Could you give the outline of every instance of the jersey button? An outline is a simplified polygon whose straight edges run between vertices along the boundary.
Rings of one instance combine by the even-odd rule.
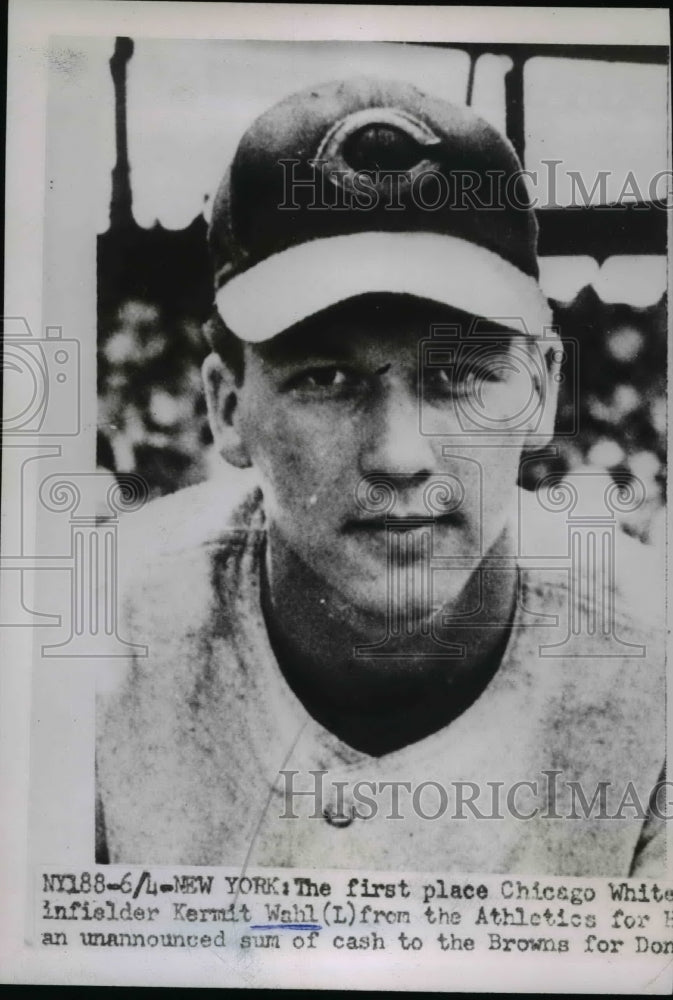
[[[355,808],[353,804],[337,803],[328,803],[323,810],[323,815],[327,823],[332,826],[339,828],[350,826],[355,817]]]

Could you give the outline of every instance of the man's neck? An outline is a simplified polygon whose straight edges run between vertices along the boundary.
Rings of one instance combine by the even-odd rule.
[[[313,575],[307,567],[279,545],[271,534],[263,580],[263,609],[272,646],[288,683],[313,717],[351,746],[377,756],[424,738],[454,720],[480,695],[497,670],[504,653],[515,608],[516,570],[512,556],[505,570],[482,564],[473,574],[452,607],[438,606],[413,634],[391,638],[385,615],[374,615],[355,607]],[[511,537],[506,531],[489,552],[489,557],[512,555]],[[372,656],[362,650],[386,638],[385,644]],[[458,624],[456,619],[468,613],[470,617]]]

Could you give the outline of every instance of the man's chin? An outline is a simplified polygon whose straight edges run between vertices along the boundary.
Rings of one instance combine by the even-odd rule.
[[[401,629],[407,634],[433,620],[439,611],[449,612],[458,606],[463,591],[473,571],[465,566],[448,571],[444,566],[440,572],[428,558],[393,559],[384,551],[373,550],[367,545],[353,545],[351,539],[342,536],[343,544],[326,549],[320,545],[312,546],[307,552],[299,539],[285,550],[293,553],[293,577],[302,584],[312,603],[319,602],[327,613],[355,626],[360,623],[367,629],[370,619],[372,627]]]
[[[357,580],[353,575],[333,582],[333,588],[339,595],[347,611],[351,611],[353,618],[371,619],[372,623],[378,623],[388,631],[409,635],[413,633],[429,634],[439,613],[450,612],[462,592],[464,581],[455,579],[455,594],[442,587],[442,593],[433,593],[432,576],[426,567],[415,574],[407,574],[406,578],[400,580],[394,572],[388,574],[383,572],[374,578],[361,577]]]

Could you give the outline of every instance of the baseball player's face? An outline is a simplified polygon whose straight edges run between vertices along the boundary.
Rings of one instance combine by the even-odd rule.
[[[366,612],[423,615],[435,606],[454,603],[485,553],[501,544],[516,498],[516,481],[525,428],[539,416],[540,389],[525,362],[527,346],[523,336],[497,331],[480,337],[457,323],[457,315],[427,303],[400,297],[383,305],[369,299],[332,310],[261,345],[246,345],[244,379],[238,393],[236,423],[241,442],[260,475],[270,529],[272,564],[275,548],[298,559],[316,583]]]

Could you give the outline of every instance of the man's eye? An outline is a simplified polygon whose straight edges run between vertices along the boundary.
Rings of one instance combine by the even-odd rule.
[[[484,382],[492,382],[500,380],[496,369],[492,366],[482,365],[465,364],[454,367],[433,369],[429,374],[428,381],[441,391],[450,394],[465,394],[471,392]]]
[[[346,384],[348,377],[344,370],[334,367],[332,368],[318,369],[306,375],[304,381],[306,385],[323,388],[328,387],[337,387]]]
[[[335,392],[344,391],[358,387],[362,384],[363,380],[357,373],[345,367],[331,366],[325,366],[306,370],[289,379],[287,387],[294,390],[309,392],[331,391]]]
[[[505,380],[511,366],[506,355],[479,352],[476,356],[464,355],[458,358],[454,364],[444,367],[433,367],[426,372],[426,383],[442,393],[458,395],[464,395],[476,391],[486,383],[496,383]]]

